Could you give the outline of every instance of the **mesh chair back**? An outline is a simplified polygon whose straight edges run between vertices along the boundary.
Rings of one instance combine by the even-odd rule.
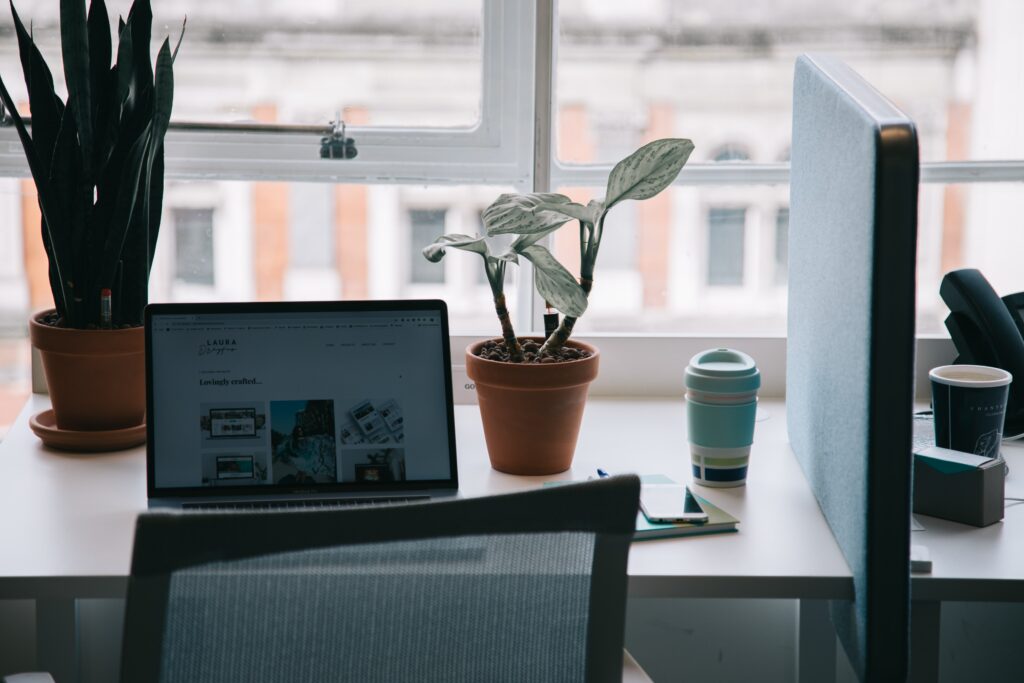
[[[145,514],[139,518],[125,627],[123,680],[189,681],[527,681],[536,680],[587,681],[619,680],[621,670],[628,545],[634,528],[639,486],[634,476],[502,496],[383,508],[308,512]]]

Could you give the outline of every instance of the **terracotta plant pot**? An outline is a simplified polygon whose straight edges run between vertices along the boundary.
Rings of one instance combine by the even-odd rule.
[[[589,351],[592,356],[580,360],[545,364],[500,362],[481,358],[475,354],[485,342],[478,342],[466,348],[466,372],[475,384],[489,456],[493,468],[503,472],[522,475],[544,475],[563,472],[571,466],[590,382],[597,376],[599,360],[598,348],[570,339],[568,346]]]
[[[54,327],[39,321],[54,313],[50,310],[34,315],[30,322],[30,334],[32,345],[39,350],[57,425],[61,430],[90,431],[126,429],[140,425],[145,421],[145,370],[144,331],[143,327],[108,330],[85,330]]]

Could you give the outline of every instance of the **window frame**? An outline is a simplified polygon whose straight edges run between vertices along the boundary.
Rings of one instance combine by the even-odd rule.
[[[222,180],[354,183],[358,184],[505,185],[524,191],[552,191],[552,187],[603,186],[613,165],[562,163],[554,153],[554,70],[557,63],[557,0],[531,2],[482,1],[481,120],[474,126],[459,128],[348,127],[347,133],[357,141],[360,156],[349,161],[318,159],[320,140],[327,130],[308,127],[173,124],[166,137],[166,176],[168,180]],[[666,371],[656,359],[672,357],[680,372],[688,357],[702,349],[719,345],[740,345],[757,359],[765,374],[764,396],[782,396],[785,370],[785,337],[640,334],[595,334],[582,336],[601,345],[604,364],[594,392],[599,395],[681,396],[681,374]],[[735,161],[726,163],[690,163],[683,169],[673,186],[729,186],[789,184],[789,162],[764,163]],[[1024,182],[1023,160],[979,160],[921,163],[921,183],[946,184]],[[533,279],[529,264],[524,264],[518,283],[517,327],[521,329],[542,329],[543,302],[528,284]],[[918,391],[927,391],[926,368],[947,362],[955,353],[950,339],[942,337],[918,336]],[[30,175],[13,126],[0,126],[0,177],[24,178]],[[456,371],[462,358],[457,350],[472,337],[452,336]]]
[[[242,125],[191,123],[172,123],[166,137],[166,178],[173,179],[373,183],[530,185],[533,90],[532,86],[535,14],[533,4],[482,0],[481,117],[475,125],[467,127],[435,128],[348,126],[345,133],[356,141],[360,155],[350,160],[319,159],[320,140],[330,129],[311,126]],[[0,176],[28,176],[28,169],[13,127],[0,127]]]

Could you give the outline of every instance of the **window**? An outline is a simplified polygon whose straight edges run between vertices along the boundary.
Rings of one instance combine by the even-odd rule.
[[[327,269],[333,267],[335,260],[335,239],[334,226],[336,205],[332,186],[317,184],[293,184],[290,189],[290,195],[288,204],[289,254],[290,266],[294,269]]]
[[[175,278],[183,283],[213,286],[214,282],[214,260],[213,215],[212,209],[175,208],[172,212],[174,222]]]
[[[440,264],[431,263],[422,256],[422,249],[435,241],[440,235],[445,234],[445,210],[409,210],[410,231],[409,270],[410,281],[415,284],[432,283],[441,283],[445,282],[444,271],[444,263]]]
[[[750,154],[743,146],[734,144],[727,144],[718,149],[711,157],[711,160],[715,162],[741,161],[750,161]]]
[[[775,220],[774,247],[774,270],[773,281],[775,285],[785,286],[788,276],[788,241],[789,207],[781,207],[776,211]]]
[[[707,284],[715,286],[733,286],[742,285],[744,281],[744,252],[746,209],[724,208],[711,208],[708,213],[708,239]]]
[[[936,291],[943,271],[977,265],[1002,294],[1022,289],[1015,260],[1022,234],[1005,216],[1024,215],[1024,196],[1011,181],[1024,181],[1024,140],[1018,120],[1024,86],[1024,49],[1011,27],[1024,25],[1024,2],[823,0],[808,14],[806,2],[784,0],[763,11],[743,3],[612,2],[559,0],[556,17],[545,14],[548,3],[454,0],[418,4],[395,0],[300,3],[266,0],[255,14],[244,0],[199,3],[169,0],[155,4],[154,40],[176,35],[186,12],[190,23],[175,66],[176,104],[168,138],[164,227],[151,282],[152,300],[444,296],[453,311],[452,330],[468,334],[493,329],[489,292],[477,259],[461,253],[435,265],[423,261],[416,248],[432,219],[409,212],[445,211],[442,231],[479,232],[479,211],[503,191],[556,190],[580,200],[601,197],[612,164],[647,140],[668,136],[690,137],[698,147],[676,185],[646,203],[623,202],[609,217],[590,309],[576,327],[581,333],[784,334],[788,160],[793,57],[806,50],[828,50],[850,64],[915,119],[919,128],[923,166],[919,235],[919,331],[942,333],[943,308]],[[21,333],[26,313],[49,299],[34,190],[13,128],[0,125],[0,317],[0,333]],[[18,0],[18,12],[32,26],[62,91],[57,3],[50,0]],[[25,102],[25,90],[8,10],[0,11],[0,73],[17,101]],[[521,331],[541,324],[525,267],[510,268],[506,289]],[[320,160],[320,142],[340,116],[359,152],[355,160]],[[551,246],[571,270],[579,247],[572,227],[556,233]],[[110,0],[111,17],[126,12],[130,0]]]

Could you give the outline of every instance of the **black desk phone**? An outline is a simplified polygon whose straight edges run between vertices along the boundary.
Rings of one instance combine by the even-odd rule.
[[[1024,432],[1024,291],[1000,298],[983,275],[977,269],[962,269],[946,273],[940,285],[940,295],[951,311],[945,323],[959,354],[954,363],[984,365],[1002,368],[1013,375],[1004,425],[1004,435],[1014,435]]]

